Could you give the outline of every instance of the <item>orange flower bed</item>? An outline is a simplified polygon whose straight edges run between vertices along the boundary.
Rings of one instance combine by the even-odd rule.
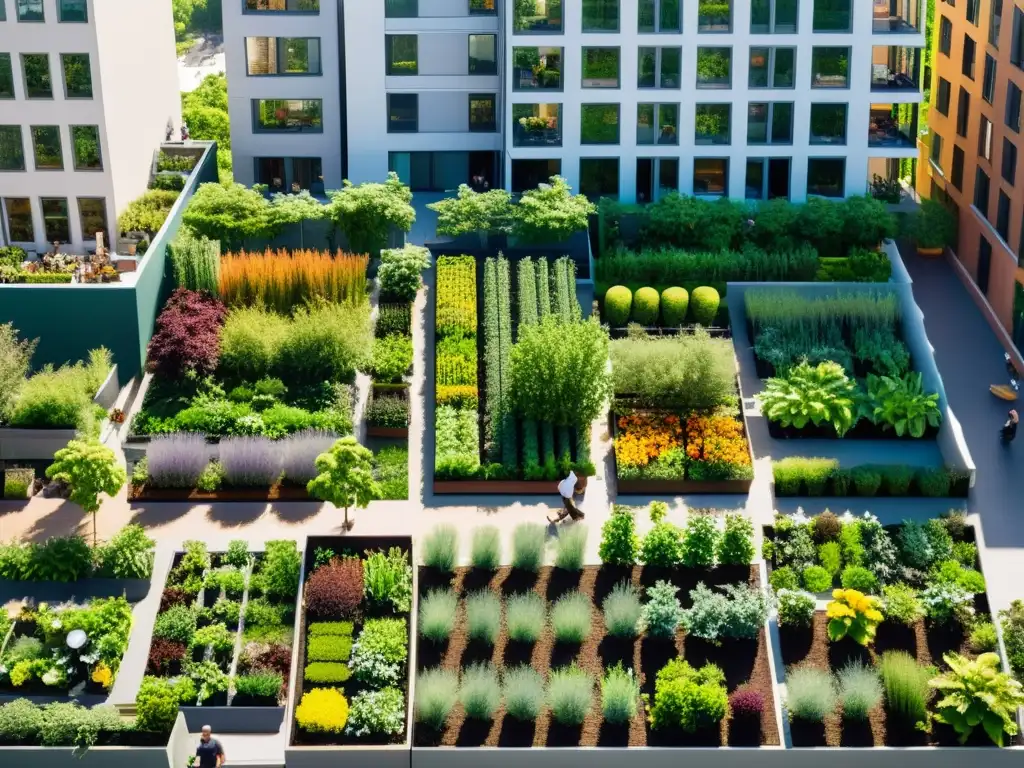
[[[736,466],[749,466],[751,462],[746,439],[743,433],[742,423],[733,417],[725,416],[710,416],[693,414],[687,419],[686,430],[686,451],[689,459],[714,463],[724,463]]]
[[[666,451],[683,446],[683,429],[679,416],[656,414],[632,414],[619,417],[617,421],[619,433],[615,443],[616,461],[625,466],[643,467]]]

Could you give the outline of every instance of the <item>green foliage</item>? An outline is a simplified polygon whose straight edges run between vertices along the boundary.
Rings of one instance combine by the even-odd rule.
[[[931,199],[922,200],[919,208],[916,213],[907,218],[903,234],[914,240],[919,248],[943,248],[955,246],[956,242],[957,224],[955,217],[945,207],[941,202]]]
[[[272,238],[280,230],[280,223],[272,214],[270,204],[262,194],[241,184],[206,183],[199,186],[184,213],[182,222],[198,236],[220,241],[222,251],[237,250],[247,238]]]
[[[587,229],[589,215],[596,212],[596,207],[582,194],[572,195],[570,187],[563,177],[552,176],[549,183],[525,192],[521,197],[517,207],[514,234],[519,241],[530,243],[552,243],[564,241],[574,233]]]
[[[683,564],[689,567],[713,567],[715,560],[715,554],[720,536],[715,518],[709,515],[703,515],[691,514],[688,519],[683,539],[683,551],[682,560]]]
[[[501,692],[497,674],[492,664],[488,662],[470,665],[462,673],[462,678],[459,693],[459,697],[468,718],[480,720],[491,720],[501,701]]]
[[[543,525],[534,523],[521,523],[513,530],[512,555],[512,567],[532,572],[538,572],[543,563],[546,540],[546,531]]]
[[[969,643],[973,651],[977,653],[996,652],[998,645],[998,639],[995,625],[989,621],[980,621],[972,627],[969,637]]]
[[[6,420],[28,373],[31,359],[38,340],[20,340],[16,329],[10,323],[0,324],[0,425]]]
[[[841,583],[843,588],[856,590],[867,593],[874,592],[877,587],[877,579],[871,571],[861,566],[848,566],[842,571],[841,578]]]
[[[628,507],[614,504],[611,515],[602,526],[602,538],[599,549],[599,557],[603,563],[611,565],[626,566],[635,564],[638,556],[639,540],[636,531],[636,524],[632,510]]]
[[[651,505],[651,517],[655,524],[648,532],[642,542],[639,555],[640,562],[648,566],[669,567],[680,564],[683,560],[684,554],[683,532],[675,525],[663,519],[664,514],[657,502]]]
[[[1024,601],[1014,600],[1011,604],[1009,609],[1001,610],[999,616],[1008,663],[1016,676],[1020,679],[1024,676]]]
[[[924,610],[918,597],[918,591],[903,583],[885,585],[882,590],[885,605],[884,612],[888,620],[898,622],[908,627],[914,626],[918,620],[924,616]]]
[[[422,283],[421,273],[431,266],[429,250],[407,243],[402,249],[385,249],[381,251],[381,259],[377,274],[382,299],[387,301],[404,302],[413,302]]]
[[[371,604],[392,609],[402,614],[411,610],[412,572],[407,552],[398,547],[392,547],[386,552],[367,552],[364,561],[364,590],[366,598]]]
[[[371,366],[374,381],[382,383],[399,383],[411,367],[413,360],[413,346],[411,337],[396,335],[392,335],[387,337],[375,339],[373,345],[373,356]]]
[[[466,612],[467,634],[471,640],[477,640],[493,646],[497,639],[500,631],[501,615],[501,603],[499,599],[493,592],[486,590],[480,590],[469,595],[465,600]]]
[[[790,566],[782,566],[773,570],[769,578],[769,582],[773,589],[778,590],[798,590],[800,587],[800,577],[796,571]]]
[[[648,602],[644,605],[642,617],[644,626],[652,636],[661,637],[673,637],[679,624],[683,621],[685,615],[681,604],[677,597],[678,589],[671,582],[658,580],[652,587],[647,588]]]
[[[534,643],[539,638],[545,622],[546,609],[543,600],[536,594],[532,592],[511,594],[505,601],[505,617],[507,633],[511,642]]]
[[[501,553],[500,530],[495,526],[481,526],[474,529],[471,546],[471,561],[474,567],[486,570],[495,570],[500,563]]]
[[[276,699],[283,684],[283,677],[279,672],[262,671],[261,672],[242,675],[237,676],[234,681],[235,689],[238,695],[260,699]]]
[[[838,575],[841,568],[841,549],[838,541],[830,541],[821,545],[818,551],[819,561],[822,567],[832,576]]]
[[[842,552],[843,560],[847,565],[863,565],[865,561],[864,558],[864,547],[862,541],[862,526],[860,522],[854,521],[855,522],[845,524],[840,534],[840,544]]]
[[[357,640],[353,645],[350,667],[355,678],[366,685],[377,688],[398,684],[402,677],[408,655],[407,623],[405,619],[382,618],[366,620]]]
[[[179,687],[182,683],[167,679],[147,676],[143,680],[136,697],[136,706],[137,710],[136,725],[137,730],[145,732],[170,733],[178,714],[178,708],[182,691]]]
[[[930,670],[919,665],[911,655],[903,651],[886,651],[880,658],[878,665],[885,692],[886,708],[890,715],[899,722],[913,726],[927,721],[928,717],[927,707],[931,694],[929,687]]]
[[[363,509],[374,499],[380,496],[380,489],[373,477],[372,453],[358,443],[354,437],[345,437],[336,441],[329,451],[318,456],[315,463],[318,474],[307,486],[310,496],[330,502],[336,506],[344,509],[346,522],[350,505]]]
[[[505,671],[503,678],[503,690],[505,707],[507,714],[520,721],[529,722],[536,720],[544,703],[545,698],[544,683],[541,675],[528,665],[522,664]]]
[[[802,490],[806,491],[807,495],[820,496],[825,494],[827,484],[839,467],[839,462],[834,459],[799,457],[788,457],[772,463],[776,494],[780,496],[799,496]]]
[[[785,703],[791,718],[820,723],[836,709],[837,697],[834,682],[829,672],[811,667],[800,667],[789,670],[786,677],[786,689],[787,693]]]
[[[936,703],[935,721],[951,726],[957,733],[961,744],[965,743],[979,724],[994,744],[1002,748],[1006,736],[1015,736],[1018,731],[1016,716],[1017,709],[1024,705],[1024,693],[1019,682],[1001,671],[999,656],[994,653],[985,653],[972,660],[955,653],[946,653],[943,659],[950,669],[945,673],[929,681],[929,686],[939,692],[941,698]]]
[[[857,661],[852,661],[838,671],[836,678],[839,700],[842,706],[843,718],[862,721],[867,719],[870,711],[881,703],[883,691],[878,672],[872,667]]]
[[[695,323],[707,327],[712,327],[718,312],[720,301],[720,295],[714,287],[702,286],[693,290],[690,299],[690,314]]]
[[[591,629],[591,614],[592,608],[589,598],[582,594],[574,591],[564,595],[557,600],[552,607],[551,614],[552,629],[556,642],[577,644],[581,643],[589,636]]]
[[[456,197],[443,199],[435,203],[427,204],[428,208],[438,213],[436,233],[453,237],[474,233],[494,234],[511,232],[516,211],[512,203],[510,193],[502,189],[495,189],[480,193],[474,191],[467,184],[460,184]]]
[[[330,191],[329,215],[344,233],[351,249],[355,252],[375,255],[386,243],[389,231],[392,227],[407,233],[415,220],[415,211],[411,205],[412,193],[399,179],[396,173],[389,172],[387,181],[383,183],[365,183],[355,186],[345,179],[343,189]]]
[[[616,666],[606,671],[601,683],[601,692],[602,710],[605,722],[616,724],[625,724],[630,722],[637,713],[640,696],[639,684],[631,669],[624,669],[620,661]]]
[[[694,733],[701,729],[716,726],[728,713],[728,697],[725,685],[725,676],[720,668],[712,664],[708,664],[696,670],[680,657],[671,661],[656,674],[654,702],[649,717],[653,729],[680,728],[689,733]]]
[[[190,607],[182,605],[177,605],[158,615],[154,625],[153,636],[189,645],[196,630],[196,616],[194,610]]]
[[[556,541],[555,566],[564,570],[573,571],[578,571],[582,570],[586,552],[586,544],[588,529],[583,525],[578,524],[560,530]]]
[[[768,379],[764,390],[759,396],[763,412],[770,421],[778,422],[781,426],[802,429],[809,424],[817,426],[828,425],[835,429],[838,436],[842,437],[855,423],[855,383],[849,380],[841,366],[831,362],[823,362],[813,367],[806,362],[801,362],[789,371],[786,377]]]
[[[143,232],[147,234],[151,239],[161,228],[178,198],[179,192],[168,190],[153,189],[147,191],[131,202],[118,217],[118,228],[123,233]]]
[[[662,325],[667,328],[679,327],[684,324],[687,314],[690,298],[686,289],[679,287],[665,288],[661,295],[661,303]]]
[[[754,529],[751,520],[741,513],[726,514],[724,530],[717,543],[717,559],[720,565],[749,565],[753,560],[755,552],[753,542]]]
[[[813,565],[803,570],[802,577],[803,585],[809,592],[816,593],[822,593],[831,590],[832,586],[832,574],[827,570],[821,566]]]
[[[269,597],[288,602],[293,601],[298,590],[301,564],[301,560],[295,540],[271,540],[266,542],[264,557],[257,570],[264,594]]]
[[[101,347],[90,352],[88,361],[63,366],[55,370],[49,364],[16,387],[16,395],[11,401],[7,415],[7,426],[19,428],[76,428],[85,432],[94,417],[95,409],[92,399],[102,385],[112,366],[112,359],[109,351]]]
[[[575,666],[554,670],[550,675],[548,685],[548,701],[553,719],[560,724],[576,726],[581,725],[589,712],[592,705],[594,682],[590,675]]]
[[[633,298],[632,293],[628,287],[619,285],[609,288],[605,295],[604,310],[605,318],[612,327],[621,327],[626,325],[631,315]]]
[[[813,594],[796,590],[784,589],[778,589],[776,595],[777,601],[778,621],[780,626],[790,626],[806,628],[811,626],[816,606],[815,598]]]
[[[721,637],[747,639],[756,638],[768,616],[768,601],[762,589],[732,583],[721,587],[719,592],[713,592],[700,581],[690,593],[692,606],[684,612],[684,623],[689,634],[717,643]]]
[[[908,435],[915,438],[923,437],[927,428],[937,428],[941,422],[938,393],[928,393],[924,391],[921,372],[909,372],[898,378],[869,374],[867,378],[865,403],[863,407],[866,416],[874,423],[882,426],[883,430],[893,430],[899,438]]]
[[[69,498],[86,512],[93,515],[93,539],[96,543],[95,516],[100,507],[100,493],[114,497],[124,485],[127,479],[126,472],[117,460],[112,450],[104,446],[97,439],[85,440],[72,440],[67,447],[55,452],[53,463],[45,470],[48,478],[66,483],[70,490]]]
[[[639,288],[633,297],[632,310],[632,320],[642,326],[653,326],[657,324],[659,309],[660,296],[655,289],[649,287]]]
[[[346,664],[335,662],[314,662],[309,664],[304,668],[303,677],[306,682],[316,685],[328,685],[344,683],[351,677],[351,671]]]
[[[616,585],[605,598],[602,607],[605,625],[609,635],[617,637],[635,637],[638,633],[643,610],[638,592],[629,582],[623,581]]]
[[[421,636],[438,643],[447,641],[454,627],[457,605],[457,597],[451,589],[431,590],[421,601],[419,605],[419,629]]]
[[[220,267],[220,244],[203,237],[197,237],[186,227],[181,227],[175,239],[170,243],[168,254],[177,286],[191,290],[204,290],[214,295],[218,294]]]

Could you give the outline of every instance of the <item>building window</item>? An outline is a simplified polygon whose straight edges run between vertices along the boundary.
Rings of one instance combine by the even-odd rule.
[[[469,132],[496,132],[496,96],[492,94],[469,94]]]
[[[321,75],[320,38],[246,37],[247,74],[251,76],[276,75]]]
[[[779,102],[775,103],[748,103],[748,116],[747,141],[748,145],[771,144],[791,144],[793,139],[793,104],[788,102]]]
[[[319,13],[320,5],[320,0],[245,0],[245,11],[250,12],[287,12],[310,13]]]
[[[12,99],[15,97],[14,88],[14,78],[11,57],[11,53],[0,53],[0,99]]]
[[[678,126],[679,104],[637,104],[637,133],[636,144],[641,145],[678,145]]]
[[[1017,152],[1016,145],[1010,140],[1004,137],[1002,146],[1001,165],[1001,173],[1004,180],[1013,187],[1015,180],[1017,160]]]
[[[5,0],[4,2],[0,2],[0,22],[7,21],[6,17]]]
[[[950,82],[940,76],[938,77],[936,103],[936,109],[945,116],[948,116],[951,96],[951,86]]]
[[[554,48],[536,47],[514,47],[513,52],[513,91],[534,90],[562,90],[563,49],[559,47]]]
[[[1010,81],[1007,86],[1007,99],[1005,111],[1005,124],[1015,132],[1019,132],[1020,128],[1021,102],[1021,89],[1014,82]]]
[[[697,104],[695,112],[695,143],[699,145],[727,145],[731,143],[731,103],[723,104]]]
[[[48,54],[21,54],[25,82],[26,96],[31,99],[53,99],[53,93]]]
[[[963,138],[967,137],[970,112],[970,95],[962,86],[959,91],[958,99],[957,122],[957,134]]]
[[[770,33],[783,34],[792,34],[797,32],[798,0],[751,0],[751,34],[766,34]]]
[[[88,54],[61,54],[65,91],[65,97],[69,99],[80,98],[91,99],[93,95],[90,60]]]
[[[321,157],[254,157],[255,183],[266,185],[271,192],[296,193],[306,189],[314,194],[324,194]]]
[[[418,35],[385,35],[386,55],[386,74],[400,76],[416,75],[418,71]]]
[[[979,25],[978,24],[980,0],[966,0],[966,17],[967,21],[975,26]]]
[[[951,50],[952,24],[949,19],[944,17],[940,17],[938,49],[940,53],[950,57]]]
[[[254,120],[253,127],[254,132],[304,132],[323,133],[322,114],[322,99],[261,99],[253,101]]]
[[[1024,68],[1024,13],[1019,7],[1015,6],[1013,16],[1010,61],[1019,68]]]
[[[561,104],[512,104],[513,146],[562,146],[561,120]]]
[[[997,232],[1004,242],[1008,242],[1009,236],[1010,200],[1008,196],[1000,189],[998,196],[997,209],[997,216],[995,226]]]
[[[497,11],[495,4],[496,0],[469,0],[469,15],[495,15]]]
[[[20,171],[25,170],[24,150],[22,140],[21,125],[0,125],[0,171]]]
[[[582,88],[619,88],[620,56],[620,49],[616,47],[602,48],[585,48],[583,50],[582,75]]]
[[[957,189],[962,191],[963,183],[963,175],[965,156],[962,148],[954,143],[953,150],[950,177],[950,183]]]
[[[752,47],[749,50],[749,76],[748,80],[750,88],[793,88],[795,84],[795,64],[796,48]]]
[[[698,32],[705,33],[727,33],[732,31],[732,0],[698,0]]]
[[[516,34],[536,32],[543,33],[561,33],[563,24],[562,9],[562,3],[549,0],[517,0],[513,5],[513,27]]]
[[[15,0],[17,12],[17,18],[19,22],[44,22],[44,15],[43,0]]]
[[[931,141],[930,160],[932,164],[942,172],[941,160],[942,150],[942,137],[934,131],[932,131]]]
[[[978,152],[981,157],[990,162],[991,162],[993,137],[992,124],[983,114],[981,117],[978,141]]]
[[[96,233],[100,232],[107,233],[106,201],[102,198],[78,198],[77,201],[82,231],[82,240],[87,241],[96,240]]]
[[[619,0],[582,0],[582,32],[619,32]]]
[[[388,109],[388,126],[387,131],[391,133],[404,132],[418,132],[418,94],[407,94],[391,93],[387,95]]]
[[[638,0],[638,33],[658,33],[681,32],[681,0]]]
[[[64,166],[59,126],[32,126],[30,130],[33,142],[35,163],[35,170],[63,170]]]
[[[30,243],[35,242],[35,235],[30,200],[26,198],[4,198],[4,206],[6,210],[8,231],[11,242],[17,242]]]
[[[790,174],[791,159],[787,157],[773,157],[771,158],[748,158],[746,163],[745,198],[754,200],[771,199],[788,199],[790,195]]]
[[[851,48],[846,47],[813,47],[812,52],[812,88],[849,88],[849,69]]]
[[[78,126],[72,125],[70,129],[73,151],[73,162],[75,171],[92,170],[102,170],[102,154],[100,146],[100,136],[98,126]]]
[[[580,158],[580,184],[579,191],[593,201],[603,197],[617,199],[619,195],[619,158]]]
[[[988,40],[989,44],[998,49],[1001,29],[1001,21],[1003,0],[990,0],[990,19]]]
[[[700,196],[716,196],[723,197],[728,196],[728,158],[694,158],[693,187],[693,194]]]
[[[620,108],[618,104],[582,104],[581,109],[581,144],[619,144],[619,112]]]
[[[993,104],[997,65],[995,58],[986,53],[983,80],[982,98],[989,104]]]
[[[67,198],[40,198],[43,217],[45,238],[47,243],[66,243],[71,242]]]
[[[845,145],[847,128],[847,104],[812,104],[810,115],[810,144],[834,144]]]
[[[852,31],[851,6],[851,0],[814,0],[813,17],[813,32],[834,32],[844,33]]]
[[[976,170],[976,175],[974,193],[974,205],[987,219],[988,203],[990,195],[990,180],[988,174],[979,166]]]
[[[808,162],[807,183],[807,194],[824,197],[841,198],[845,196],[845,158],[810,158]]]
[[[680,88],[681,66],[681,48],[675,47],[662,48],[646,47],[640,47],[638,57],[638,88]]]
[[[468,72],[472,75],[497,75],[497,61],[496,57],[497,41],[497,36],[489,34],[470,34],[469,39],[469,55]]]
[[[679,158],[663,157],[661,158],[637,158],[636,165],[636,195],[638,204],[661,199],[672,192],[677,192],[679,188]]]
[[[414,18],[418,17],[418,0],[385,0],[385,18]]]
[[[71,23],[88,23],[87,6],[87,0],[59,0],[58,4],[59,18],[60,22]]]
[[[698,48],[697,55],[697,88],[729,88],[731,84],[731,48]]]
[[[962,59],[962,74],[972,80],[974,79],[975,73],[976,46],[974,40],[966,34],[964,40]]]
[[[548,159],[512,159],[512,180],[511,185],[513,194],[519,194],[528,190],[537,188],[540,183],[547,183],[552,175],[561,175],[561,160],[556,158]]]

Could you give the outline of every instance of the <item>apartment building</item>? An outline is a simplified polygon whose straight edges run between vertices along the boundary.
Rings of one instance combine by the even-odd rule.
[[[1018,147],[1024,145],[1021,140],[1021,103],[1024,84],[1024,4],[1010,0],[940,0],[936,3],[934,72],[930,116],[930,154],[926,173],[931,176],[930,194],[945,201],[958,212],[959,232],[955,253],[991,307],[998,322],[1011,333],[1018,348],[1024,347],[1024,328],[1019,318],[1024,310],[1024,274],[1018,265],[1024,246],[1024,172],[1018,174]]]
[[[96,232],[106,232],[108,246],[115,233],[117,214],[147,188],[154,151],[165,138],[167,124],[180,125],[180,101],[171,10],[167,3],[132,0],[0,0],[0,225],[0,244],[14,244],[43,254],[58,241],[64,250],[80,254],[95,247]]]

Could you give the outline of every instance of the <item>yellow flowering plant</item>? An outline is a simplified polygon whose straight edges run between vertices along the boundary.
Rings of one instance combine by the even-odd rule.
[[[113,673],[109,666],[102,662],[98,662],[94,668],[91,677],[93,682],[101,685],[105,689],[109,689],[113,680]]]
[[[848,636],[862,646],[869,646],[874,640],[877,628],[884,618],[880,609],[881,603],[879,598],[864,594],[854,589],[835,589],[832,594],[833,600],[828,603],[826,613],[828,620],[827,630],[830,640],[836,642]]]

